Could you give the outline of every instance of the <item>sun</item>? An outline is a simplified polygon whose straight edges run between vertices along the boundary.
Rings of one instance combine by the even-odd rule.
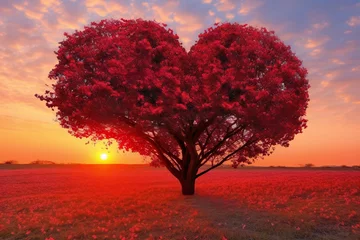
[[[107,161],[108,155],[109,154],[104,153],[103,152],[100,156],[100,159],[105,161],[106,159]]]

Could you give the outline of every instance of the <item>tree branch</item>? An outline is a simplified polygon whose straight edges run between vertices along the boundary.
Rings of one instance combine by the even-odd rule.
[[[156,142],[159,147],[162,151],[164,153],[169,156],[170,159],[173,159],[173,161],[178,168],[179,172],[181,169],[181,159],[172,153],[168,150],[164,148],[161,144],[154,139],[153,141]]]
[[[211,154],[215,153],[215,151],[219,149],[226,141],[228,139],[241,131],[245,129],[245,126],[239,126],[226,134],[222,140],[217,143],[214,147],[207,152],[208,153],[203,154],[202,158],[200,159],[201,163],[204,159],[206,159],[211,156]]]
[[[206,164],[209,160],[211,160],[213,166],[214,156],[216,159],[216,155],[214,155],[218,152],[216,150],[209,155],[206,157],[208,158],[204,159],[206,160],[201,162],[200,167],[201,167]],[[231,148],[229,147],[235,145],[236,145],[238,141],[241,141],[241,139],[239,139],[235,140],[235,141],[230,144],[232,145],[228,146],[227,147],[227,148]],[[219,145],[218,150],[222,147],[220,146]]]
[[[233,152],[229,154],[219,162],[206,170],[196,175],[196,179],[197,178],[213,169],[221,165],[222,164],[234,155],[246,147],[255,142],[256,142],[256,140],[252,140],[251,142],[250,138],[247,142]]]
[[[192,138],[195,143],[197,140],[201,135],[207,128],[209,126],[216,120],[217,115],[215,113],[213,116],[208,119],[208,121],[201,121],[198,126],[192,133]]]
[[[164,163],[166,167],[175,177],[179,179],[180,175],[180,171],[174,167],[171,161],[165,157],[163,153],[157,144],[152,140],[148,138],[147,139],[147,140],[154,148],[160,158],[160,160]]]
[[[182,158],[184,159],[184,156],[186,151],[186,147],[184,141],[184,137],[172,130],[171,126],[168,125],[170,124],[165,123],[165,126],[169,134],[172,135],[178,144],[181,150],[182,154]],[[183,166],[183,160],[181,165]]]
[[[207,137],[204,144],[203,143],[201,151],[199,155],[199,159],[202,159],[204,153],[207,145],[212,135],[215,131],[218,128],[214,127],[214,129],[210,132],[209,133],[208,129],[206,129]],[[200,144],[200,141],[199,142]]]
[[[127,119],[126,124],[130,126],[135,133],[141,138],[148,142],[154,149],[157,153],[157,155],[164,164],[167,169],[177,178],[179,179],[180,175],[180,171],[176,168],[174,166],[172,162],[165,156],[164,155],[162,149],[161,151],[161,146],[158,145],[156,141],[139,129],[137,127],[136,123],[132,122],[131,120]]]
[[[176,160],[171,157],[168,153],[164,152],[165,156],[166,154],[168,158],[171,163],[173,164],[174,168],[180,172],[181,171],[181,167],[177,162]]]

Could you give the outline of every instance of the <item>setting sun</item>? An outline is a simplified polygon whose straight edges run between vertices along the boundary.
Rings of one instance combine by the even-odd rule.
[[[101,160],[107,160],[108,156],[106,153],[102,153],[100,156]]]

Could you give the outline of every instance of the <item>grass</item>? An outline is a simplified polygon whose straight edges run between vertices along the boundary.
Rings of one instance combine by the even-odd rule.
[[[313,239],[330,240],[341,239],[356,240],[360,239],[360,172],[346,169],[329,171],[322,169],[290,169],[246,168],[234,169],[222,168],[208,173],[197,180],[195,196],[181,196],[180,185],[166,170],[134,165],[47,165],[35,166],[16,165],[3,167],[0,171],[0,239],[153,239],[202,239],[206,240],[219,239],[259,240],[286,239]]]

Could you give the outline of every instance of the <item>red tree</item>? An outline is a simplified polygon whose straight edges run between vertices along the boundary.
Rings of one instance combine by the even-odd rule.
[[[309,99],[308,90],[307,70],[301,66],[302,62],[292,53],[290,47],[285,45],[275,36],[274,32],[235,23],[216,24],[199,35],[199,40],[187,53],[171,29],[165,29],[166,25],[140,19],[132,20],[102,20],[70,35],[65,33],[66,39],[62,41],[56,54],[59,61],[48,77],[56,81],[51,91],[46,91],[44,95],[34,95],[45,102],[48,108],[57,108],[57,118],[61,125],[77,138],[87,137],[94,141],[106,139],[116,141],[121,149],[130,150],[150,157],[152,166],[164,166],[181,182],[183,194],[190,195],[194,194],[196,179],[211,170],[228,161],[235,167],[272,153],[276,144],[287,147],[296,134],[301,133],[307,122],[304,118]]]

